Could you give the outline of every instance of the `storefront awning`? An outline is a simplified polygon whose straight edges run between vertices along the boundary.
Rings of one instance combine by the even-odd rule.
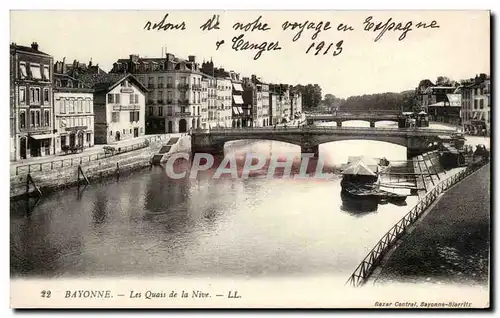
[[[240,113],[237,107],[232,107],[233,116],[234,115],[239,115]]]
[[[53,134],[41,134],[39,135],[30,135],[30,137],[36,140],[47,139],[49,139],[55,137],[55,135]]]
[[[239,105],[243,104],[243,100],[241,96],[239,95],[233,95],[233,97],[234,103]]]
[[[244,114],[242,107],[237,107],[238,111],[240,114]]]
[[[242,93],[243,89],[242,87],[241,84],[237,83],[236,83],[231,84],[233,85],[233,89],[236,91],[241,91]]]

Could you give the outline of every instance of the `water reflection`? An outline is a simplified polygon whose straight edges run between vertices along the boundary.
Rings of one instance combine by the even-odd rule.
[[[153,275],[160,276],[297,275],[318,275],[324,273],[334,273],[347,276],[384,233],[407,212],[407,208],[386,204],[373,207],[341,197],[340,177],[336,174],[325,180],[311,179],[306,180],[266,179],[261,171],[249,179],[222,178],[217,180],[212,179],[213,169],[199,175],[197,179],[170,179],[162,166],[120,177],[120,178],[92,184],[79,194],[72,189],[61,191],[38,202],[28,219],[24,215],[11,217],[11,271],[12,275],[44,275],[49,277]],[[326,157],[327,165],[336,166],[345,163],[349,155],[372,155],[375,150],[389,159],[400,160],[407,156],[404,148],[390,144],[361,141],[361,143],[338,142],[322,145],[320,150]],[[226,152],[240,156],[252,152],[261,153],[269,158],[271,154],[290,154],[300,157],[300,147],[284,143],[254,140],[233,142],[226,145]],[[189,171],[190,162],[179,160],[177,168]],[[16,215],[19,208],[11,206],[11,214]],[[416,199],[408,198],[408,204],[413,205]]]

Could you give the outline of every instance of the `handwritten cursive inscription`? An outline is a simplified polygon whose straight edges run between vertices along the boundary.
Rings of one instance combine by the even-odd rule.
[[[252,22],[244,24],[245,23],[238,22],[233,25],[233,29],[237,31],[251,31],[249,32],[258,31],[266,31],[270,30],[270,28],[267,23],[263,23],[261,22],[262,16],[259,16],[257,19]]]
[[[409,32],[412,31],[412,21],[402,22],[394,22],[391,17],[385,22],[372,22],[373,16],[368,16],[363,23],[365,31],[371,31],[375,32],[380,31],[376,37],[374,41],[376,42],[380,40],[384,35],[388,31],[400,31],[401,33],[398,39],[400,41],[404,40]],[[420,22],[416,24],[416,28],[439,28],[439,26],[434,19],[428,26],[426,23]]]
[[[331,29],[330,22],[328,21],[325,22],[321,21],[317,23],[308,21],[302,23],[296,22],[285,21],[282,25],[282,29],[285,31],[290,29],[291,30],[300,29],[295,35],[292,40],[295,42],[301,37],[302,33],[305,29],[310,30],[314,30],[313,36],[310,39],[315,40],[318,35],[321,31],[326,31]]]
[[[161,30],[165,31],[170,30],[186,30],[186,25],[184,21],[180,23],[174,24],[167,22],[166,22],[168,15],[170,14],[166,13],[162,20],[157,23],[154,23],[154,24],[150,21],[146,22],[144,29],[149,30]]]
[[[261,55],[264,51],[270,51],[281,50],[281,47],[279,45],[279,41],[273,42],[263,42],[259,44],[249,42],[244,39],[244,34],[240,34],[239,36],[232,38],[233,46],[232,44],[232,49],[236,51],[253,50],[259,50],[254,57],[254,61],[255,60],[259,59]]]

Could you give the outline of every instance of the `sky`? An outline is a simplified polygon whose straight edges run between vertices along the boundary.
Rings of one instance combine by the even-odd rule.
[[[456,80],[472,77],[480,73],[490,73],[490,20],[488,11],[173,11],[131,11],[11,11],[11,42],[28,46],[35,41],[39,44],[39,49],[54,56],[54,61],[61,60],[64,56],[69,64],[74,60],[97,63],[108,72],[116,60],[134,54],[144,57],[160,57],[165,50],[182,58],[195,55],[198,62],[212,58],[215,64],[249,77],[254,74],[271,83],[304,84],[320,84],[323,94],[330,93],[342,98],[358,95],[409,90],[414,89],[423,78],[434,80],[441,75]],[[234,50],[232,40],[241,34],[245,40],[259,45],[264,42],[278,42],[279,50],[264,51],[258,59],[253,59],[258,50]],[[184,22],[185,30],[144,30],[147,21],[158,22],[167,14],[166,22],[177,24]],[[369,25],[363,22],[371,16],[371,22],[385,24],[390,18],[394,28],[399,24],[399,30],[387,30],[378,41],[374,41],[382,30],[364,30]],[[233,25],[238,22],[245,24],[255,21],[261,15],[260,20],[267,30],[242,31],[234,30]],[[220,29],[203,32],[200,28],[214,14],[219,14]],[[305,24],[313,28],[304,30],[298,40],[292,41],[301,28],[283,30],[283,25],[286,21]],[[305,52],[312,43],[318,45],[322,40],[325,44],[319,55],[314,55],[315,49]],[[439,28],[416,28],[419,22],[429,25],[434,19]],[[338,31],[337,27],[341,23],[352,27],[354,31]],[[410,29],[403,40],[398,40],[410,22]],[[321,21],[322,27],[316,38],[312,38]],[[223,44],[217,49],[216,42],[222,40]],[[339,41],[343,41],[340,49],[335,48]],[[323,55],[331,42],[331,48]],[[329,29],[324,28],[329,21]]]

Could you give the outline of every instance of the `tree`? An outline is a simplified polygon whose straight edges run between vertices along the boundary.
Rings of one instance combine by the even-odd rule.
[[[322,92],[321,87],[317,84],[308,84],[304,86],[302,85],[297,85],[295,88],[300,91],[300,92],[302,96],[302,105],[303,109],[307,109],[316,108],[319,106],[322,99]]]
[[[453,86],[454,83],[448,77],[444,76],[438,76],[436,81],[436,85],[439,86]]]

